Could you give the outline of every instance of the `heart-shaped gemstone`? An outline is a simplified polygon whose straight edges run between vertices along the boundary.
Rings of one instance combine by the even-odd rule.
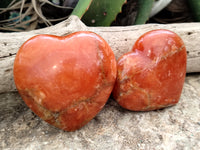
[[[117,67],[118,71],[117,76],[117,80],[113,91],[113,95],[117,102],[123,107],[130,110],[137,111],[143,111],[154,110],[162,108],[176,104],[179,100],[182,90],[184,82],[186,71],[186,50],[183,42],[179,36],[173,32],[166,30],[159,29],[161,30],[154,30],[146,33],[139,38],[134,45],[132,51],[123,55],[123,56],[119,58]]]
[[[95,33],[80,31],[67,36],[62,37],[50,35],[39,35],[30,39],[23,44],[17,54],[14,64],[14,80],[17,88],[21,96],[27,105],[31,108],[34,113],[47,122],[61,129],[69,131],[73,131],[83,126],[96,116],[97,114],[103,107],[107,101],[113,88],[116,77],[116,61],[113,52],[105,40]]]

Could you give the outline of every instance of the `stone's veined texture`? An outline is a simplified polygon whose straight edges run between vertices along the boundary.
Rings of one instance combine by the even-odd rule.
[[[41,118],[47,122],[57,127],[67,131],[73,131],[80,128],[90,121],[103,107],[107,101],[113,88],[115,82],[117,69],[115,57],[111,49],[105,40],[95,33],[84,31],[80,31],[67,36],[39,35],[31,38],[22,45],[16,56],[14,63],[14,80],[17,88],[22,98],[25,102],[32,110],[35,113]]]
[[[119,58],[117,66],[118,71],[117,76],[117,80],[113,90],[113,95],[117,102],[123,107],[130,110],[137,111],[146,111],[159,109],[176,104],[179,100],[182,90],[185,78],[186,70],[186,62],[187,56],[185,47],[183,42],[179,36],[173,32],[166,30],[161,29],[157,30],[153,30],[144,34],[137,40],[132,49],[132,51],[125,54]]]

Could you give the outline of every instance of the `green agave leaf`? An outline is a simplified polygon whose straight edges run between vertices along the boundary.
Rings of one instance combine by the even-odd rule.
[[[115,19],[117,15],[117,14],[121,12],[121,7],[122,9],[123,4],[127,2],[126,0],[94,0],[89,8],[89,9],[84,15],[82,19],[82,20],[86,25],[91,26],[110,26],[110,25]]]
[[[191,10],[193,13],[194,19],[199,22],[200,22],[200,0],[188,0],[188,2],[190,6]]]
[[[79,17],[79,18],[83,18],[82,17],[88,9],[89,8],[91,3],[92,3],[93,0],[79,0],[79,1],[74,9],[71,14],[71,15],[75,15]]]
[[[149,16],[151,12],[154,0],[139,0],[138,3],[139,3],[139,7],[137,15],[135,22],[136,26],[138,24],[145,24],[145,23],[149,18]]]

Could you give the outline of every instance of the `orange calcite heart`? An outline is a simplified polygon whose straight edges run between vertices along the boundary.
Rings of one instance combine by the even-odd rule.
[[[14,80],[17,88],[22,98],[25,102],[32,110],[36,114],[45,121],[61,129],[68,131],[73,131],[82,127],[97,115],[97,114],[103,107],[107,101],[113,88],[116,77],[116,61],[113,52],[105,40],[95,33],[80,31],[67,36],[61,37],[50,35],[39,35],[30,39],[23,44],[17,54],[14,64]]]
[[[185,78],[186,70],[186,50],[183,42],[180,37],[176,34],[170,31],[166,30],[154,30],[144,34],[138,39],[133,47],[132,51],[123,55],[118,61],[118,67],[117,80],[115,86],[113,90],[113,95],[117,102],[123,107],[130,110],[137,111],[145,111],[154,110],[162,108],[176,104],[179,100],[182,90]]]

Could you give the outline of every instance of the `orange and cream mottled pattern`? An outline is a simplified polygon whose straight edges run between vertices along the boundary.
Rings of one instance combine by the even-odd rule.
[[[93,32],[80,31],[67,36],[61,37],[50,35],[39,35],[32,38],[23,44],[17,54],[14,64],[14,78],[16,86],[21,96],[27,105],[40,117],[44,120],[53,125],[64,130],[71,131],[78,129],[90,121],[103,107],[107,101],[113,88],[115,82],[117,70],[115,57],[112,50],[103,38]]]
[[[185,78],[186,70],[186,62],[187,56],[185,47],[183,42],[179,36],[171,31],[159,29],[148,32],[143,35],[138,39],[133,47],[131,52],[125,54],[119,58],[117,67],[118,71],[117,76],[117,80],[113,91],[113,95],[117,102],[123,107],[130,110],[137,111],[145,111],[154,110],[162,108],[176,104],[179,100],[183,86]]]

